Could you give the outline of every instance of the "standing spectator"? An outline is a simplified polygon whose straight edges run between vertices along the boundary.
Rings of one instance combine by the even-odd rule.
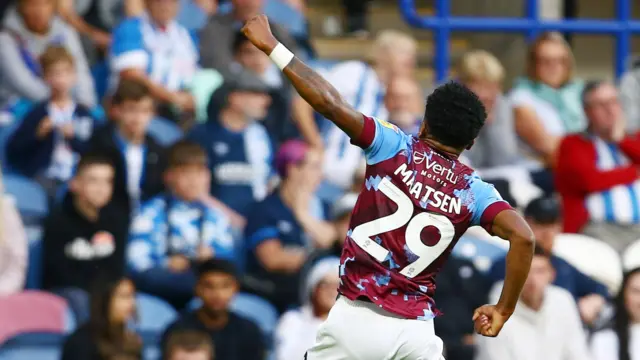
[[[3,29],[0,33],[0,95],[0,107],[6,106],[13,101],[22,98],[32,101],[43,101],[51,96],[50,89],[42,78],[42,70],[37,60],[49,45],[56,45],[65,47],[73,56],[78,79],[74,94],[76,101],[90,107],[97,104],[96,94],[93,81],[88,65],[78,34],[71,28],[55,15],[55,0],[18,0],[16,8],[9,10],[4,19]]]
[[[278,151],[276,158],[277,171],[282,180],[278,188],[264,200],[254,206],[247,222],[247,226],[245,230],[248,254],[246,284],[248,290],[268,299],[276,306],[281,313],[290,307],[299,303],[300,270],[307,259],[310,249],[318,248],[323,249],[330,247],[335,239],[335,228],[312,213],[313,196],[321,179],[320,166],[321,161],[319,152],[308,148],[306,144],[296,140],[291,140],[284,143]]]
[[[518,152],[517,139],[513,123],[513,110],[509,102],[502,94],[502,86],[505,70],[497,58],[485,50],[475,50],[464,55],[458,67],[457,72],[459,81],[476,93],[483,103],[487,111],[487,119],[472,147],[464,153],[474,167],[479,169],[520,164],[522,160]]]
[[[327,317],[331,308],[335,303],[338,294],[339,278],[338,269],[340,265],[339,258],[329,257],[318,261],[309,271],[303,290],[303,306],[298,309],[287,311],[280,319],[276,332],[275,360],[303,359],[307,350],[313,346],[318,329]]]
[[[2,178],[2,172],[0,169],[0,297],[19,292],[23,289],[25,282],[27,272],[28,252],[28,241],[23,224],[15,204],[15,200],[5,193]]]
[[[115,168],[114,190],[113,199],[130,213],[137,208],[139,203],[147,200],[163,191],[162,175],[165,158],[164,149],[147,132],[147,128],[154,114],[153,100],[146,85],[132,81],[122,81],[114,94],[111,102],[113,118],[109,124],[95,132],[90,142],[90,149],[103,154],[111,159]]]
[[[560,33],[546,33],[539,37],[530,47],[527,60],[527,76],[518,80],[509,96],[513,106],[515,126],[516,132],[525,146],[527,156],[531,157],[530,168],[533,172],[533,182],[546,192],[552,192],[553,186],[551,175],[547,169],[555,166],[558,147],[563,136],[584,131],[586,127],[583,111],[580,100],[583,85],[581,81],[573,79],[575,64],[570,48]]]
[[[265,0],[231,0],[232,6],[232,11],[227,14],[217,14],[212,16],[207,24],[201,31],[199,35],[200,39],[200,45],[201,65],[205,68],[212,68],[224,73],[229,67],[233,61],[233,45],[236,33],[242,26],[247,21],[257,15],[263,13],[263,8]],[[295,53],[297,53],[295,42],[285,29],[276,24],[272,24],[271,28],[274,35],[285,45]]]
[[[434,299],[439,305],[439,309],[447,316],[441,317],[436,317],[434,321],[435,331],[443,341],[446,352],[446,360],[472,360],[475,352],[475,343],[473,323],[469,319],[473,317],[474,310],[487,302],[488,290],[485,285],[482,275],[469,260],[451,256],[447,261],[438,275],[438,288]]]
[[[211,100],[208,122],[193,129],[189,137],[206,149],[212,170],[211,195],[224,205],[235,223],[239,217],[242,223],[253,204],[266,196],[268,181],[271,174],[272,144],[269,135],[263,126],[254,120],[265,117],[270,101],[267,88],[262,81],[248,71],[242,71],[233,78],[229,78],[214,94]]]
[[[110,67],[113,75],[112,86],[115,86],[119,79],[130,79],[141,83],[148,87],[152,96],[160,105],[161,115],[176,120],[180,118],[182,113],[193,113],[195,109],[195,101],[192,95],[185,90],[193,78],[198,66],[198,52],[189,31],[175,21],[178,11],[179,1],[146,0],[147,12],[136,17],[125,20],[116,27],[113,32],[113,43],[111,49]],[[179,113],[171,113],[176,107]]]
[[[88,321],[75,330],[66,340],[63,346],[61,360],[111,360],[115,359],[142,360],[142,340],[128,328],[130,324],[134,319],[136,310],[135,289],[132,281],[126,278],[119,277],[104,283],[98,282],[91,296],[91,315]]]
[[[44,78],[50,89],[51,96],[48,100],[38,104],[29,112],[9,140],[7,147],[7,159],[11,167],[30,177],[36,177],[53,198],[56,193],[57,188],[70,178],[80,153],[85,151],[93,131],[97,124],[89,109],[73,100],[72,93],[76,78],[76,73],[73,56],[63,47],[56,46],[47,48],[40,58],[40,62]]]
[[[608,292],[606,287],[584,274],[560,257],[552,255],[554,243],[562,228],[562,219],[560,206],[554,198],[544,197],[535,199],[528,204],[524,212],[525,219],[532,230],[538,246],[548,254],[555,273],[553,284],[570,292],[577,302],[582,320],[591,326],[597,318],[605,303],[608,296]],[[504,279],[506,266],[506,257],[494,262],[488,274],[491,284]]]
[[[266,355],[266,348],[264,342],[264,337],[256,324],[237,315],[229,310],[229,305],[232,299],[237,293],[239,285],[236,270],[233,263],[224,260],[210,259],[199,266],[197,284],[195,289],[196,295],[202,302],[202,306],[194,311],[186,313],[179,319],[168,327],[162,337],[161,348],[165,356],[169,353],[169,340],[174,332],[188,330],[202,331],[209,334],[215,347],[215,360],[264,360]]]
[[[394,30],[387,30],[380,33],[370,51],[367,63],[358,61],[349,61],[333,67],[325,77],[357,111],[382,119],[388,119],[388,113],[384,106],[384,100],[385,90],[390,80],[395,76],[412,76],[416,66],[417,43],[410,35]],[[325,121],[323,131],[325,138],[325,146],[323,170],[325,181],[321,189],[320,196],[326,201],[331,202],[337,199],[351,186],[354,174],[364,155],[359,147],[351,144],[349,138],[343,131],[333,124]],[[297,120],[309,122],[313,120],[313,116],[301,117]],[[312,108],[308,107],[310,113]]]
[[[119,208],[109,205],[113,190],[114,168],[109,159],[97,154],[86,153],[79,162],[77,172],[69,186],[70,190],[60,205],[54,209],[45,222],[43,240],[43,288],[56,292],[68,299],[72,308],[79,318],[83,320],[89,316],[88,301],[88,294],[94,281],[104,273],[120,277],[124,272],[124,250],[127,238],[128,217],[126,213],[121,213]]]
[[[397,126],[404,132],[408,134],[417,135],[423,118],[422,97],[423,93],[415,79],[408,76],[394,77],[389,81],[384,98],[384,105],[389,114],[388,121]]]
[[[269,133],[278,144],[286,139],[296,137],[297,133],[295,125],[290,121],[293,95],[291,83],[287,80],[279,69],[269,58],[269,57],[251,43],[242,32],[237,32],[235,36],[233,45],[234,61],[232,68],[241,68],[249,70],[259,77],[269,88],[269,94],[272,100],[266,116],[262,121]]]
[[[187,330],[183,331],[176,331],[170,334],[167,340],[165,357],[164,355],[163,360],[215,360],[214,347],[209,336],[206,332],[200,331]]]
[[[201,199],[207,196],[210,182],[210,172],[205,151],[197,144],[186,141],[182,141],[173,145],[168,152],[168,164],[165,176],[166,187],[169,191],[154,198],[143,204],[131,227],[131,235],[127,251],[129,267],[133,272],[137,286],[142,292],[149,293],[163,298],[178,308],[182,307],[191,299],[196,280],[191,267],[192,263],[205,261],[213,257],[233,259],[234,255],[233,241],[227,217],[221,212],[204,204]]]
[[[562,198],[565,215],[564,222],[564,231],[572,233],[580,232],[606,242],[619,251],[623,251],[627,245],[637,239],[640,233],[640,187],[638,167],[640,163],[640,139],[637,134],[625,136],[623,115],[616,88],[611,83],[597,81],[587,84],[583,96],[583,101],[589,124],[587,132],[566,137],[560,145],[558,164],[555,175],[556,186]]]
[[[639,358],[640,352],[640,268],[636,268],[626,273],[623,279],[620,291],[615,302],[615,317],[612,329],[605,329],[594,334],[591,341],[591,347],[594,360],[634,360]]]
[[[544,250],[536,248],[528,278],[525,284],[515,311],[502,330],[500,336],[493,338],[476,336],[477,350],[475,360],[587,360],[591,358],[587,348],[586,335],[583,329],[575,303],[569,293],[565,290],[551,285],[554,275],[554,271],[549,258]],[[498,301],[499,291],[491,291],[489,302]],[[499,290],[498,286],[492,290]]]

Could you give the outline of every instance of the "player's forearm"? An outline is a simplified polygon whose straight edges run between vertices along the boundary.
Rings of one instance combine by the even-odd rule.
[[[361,115],[357,114],[342,98],[337,90],[332,85],[316,72],[297,58],[293,58],[283,71],[303,99],[316,111],[321,114],[326,118],[332,121],[352,138],[357,138],[362,131],[364,121]]]
[[[499,300],[496,307],[503,313],[510,315],[514,311],[521,292],[528,275],[531,263],[535,243],[531,236],[513,235],[510,239],[510,247],[506,259],[506,272],[503,289]]]

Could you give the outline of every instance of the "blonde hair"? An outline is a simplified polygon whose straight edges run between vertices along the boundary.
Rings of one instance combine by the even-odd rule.
[[[505,74],[505,69],[497,58],[489,52],[484,50],[474,50],[469,52],[468,52],[462,57],[457,70],[459,79],[464,83],[467,83],[477,81],[485,81],[495,83],[500,83],[504,80]]]
[[[527,77],[532,80],[539,81],[536,69],[538,52],[541,45],[547,42],[551,42],[559,44],[563,46],[567,54],[566,64],[567,72],[564,84],[572,79],[575,68],[575,59],[571,48],[560,32],[547,32],[539,36],[528,48],[526,69]]]
[[[382,31],[378,34],[368,54],[367,59],[370,63],[375,63],[381,55],[385,55],[389,53],[399,49],[417,52],[417,41],[410,35],[401,31],[391,29]]]

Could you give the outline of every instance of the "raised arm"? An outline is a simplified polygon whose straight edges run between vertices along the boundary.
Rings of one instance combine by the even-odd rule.
[[[268,55],[281,69],[291,82],[300,96],[318,112],[334,123],[353,139],[359,138],[364,125],[363,115],[357,111],[342,99],[339,93],[332,85],[316,72],[296,57],[273,36],[266,15],[258,15],[247,22],[242,30],[245,35],[254,45]]]

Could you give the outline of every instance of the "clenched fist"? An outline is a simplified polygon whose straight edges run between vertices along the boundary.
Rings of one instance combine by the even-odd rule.
[[[268,55],[271,53],[278,43],[278,41],[272,34],[267,16],[263,15],[257,15],[245,23],[244,27],[241,30],[244,35],[259,49]]]

